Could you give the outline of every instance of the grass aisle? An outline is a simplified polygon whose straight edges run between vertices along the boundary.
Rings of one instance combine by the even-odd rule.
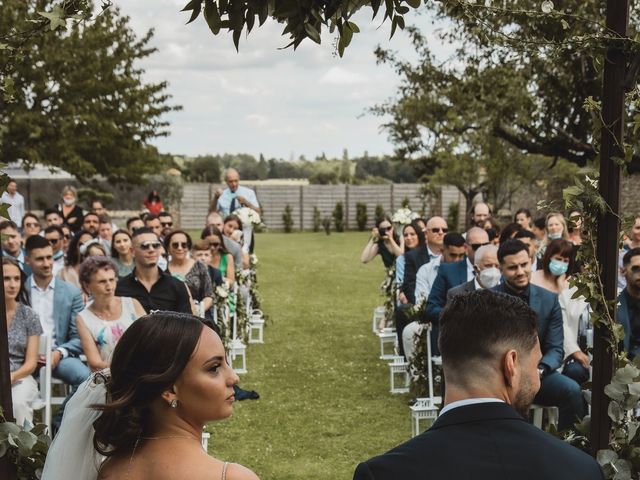
[[[248,355],[248,374],[242,375],[240,385],[260,392],[261,400],[237,402],[234,415],[230,420],[211,425],[211,451],[217,458],[242,463],[253,469],[263,480],[310,479],[351,479],[356,463],[408,439],[410,432],[409,412],[404,396],[392,397],[389,391],[388,367],[378,359],[379,351],[378,340],[371,332],[372,309],[382,300],[378,288],[383,278],[383,269],[379,259],[366,266],[359,263],[359,255],[368,237],[366,233],[323,234],[303,233],[299,234],[264,234],[258,236],[259,278],[264,310],[272,319],[265,330],[265,345],[250,345]]]

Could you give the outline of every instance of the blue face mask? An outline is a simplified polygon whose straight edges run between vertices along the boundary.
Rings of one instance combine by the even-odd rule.
[[[568,269],[568,263],[562,262],[564,261],[559,261],[555,259],[551,259],[550,263],[549,264],[549,269],[552,275],[556,276],[560,276],[566,273]]]

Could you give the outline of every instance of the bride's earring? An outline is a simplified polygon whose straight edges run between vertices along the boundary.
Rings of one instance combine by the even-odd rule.
[[[173,399],[170,403],[170,407],[175,409],[176,407],[177,409],[178,404],[177,399]]]

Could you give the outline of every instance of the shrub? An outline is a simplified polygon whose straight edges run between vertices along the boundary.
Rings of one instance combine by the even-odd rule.
[[[377,206],[376,204],[374,216],[375,216],[375,221],[377,222],[382,219],[383,219],[385,215],[385,211],[383,206],[379,204]]]
[[[362,203],[356,203],[356,221],[359,231],[363,231],[366,229],[368,218],[367,212],[367,208],[366,204]]]
[[[333,216],[335,227],[336,232],[344,232],[344,210],[342,202],[337,202],[335,207],[333,211]]]
[[[287,233],[291,233],[293,229],[293,224],[294,224],[293,220],[292,211],[291,205],[287,204],[283,213],[282,217],[284,224],[284,231]]]
[[[459,203],[455,202],[449,205],[449,209],[446,221],[449,229],[453,231],[457,231],[459,223],[459,218],[460,212]]]
[[[326,235],[330,235],[331,227],[331,220],[329,217],[325,217],[322,221],[322,225],[325,231]]]
[[[404,197],[404,198],[402,201],[401,206],[402,208],[406,208],[411,209],[410,202],[408,198],[409,197]]]
[[[321,213],[318,207],[314,205],[313,216],[313,231],[315,232],[319,232],[322,226],[322,220]]]

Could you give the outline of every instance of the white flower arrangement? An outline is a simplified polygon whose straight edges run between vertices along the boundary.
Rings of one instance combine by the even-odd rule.
[[[257,225],[261,224],[261,218],[259,214],[254,210],[250,208],[246,207],[242,207],[238,209],[231,213],[238,216],[243,225]]]
[[[221,285],[216,287],[215,292],[216,296],[220,298],[227,298],[229,295],[229,290],[225,282]]]
[[[257,265],[259,262],[257,255],[254,253],[249,256],[250,265],[253,266]]]
[[[401,208],[394,213],[391,219],[394,224],[407,225],[411,223],[415,219],[420,217],[416,212],[412,212],[409,208]]]

